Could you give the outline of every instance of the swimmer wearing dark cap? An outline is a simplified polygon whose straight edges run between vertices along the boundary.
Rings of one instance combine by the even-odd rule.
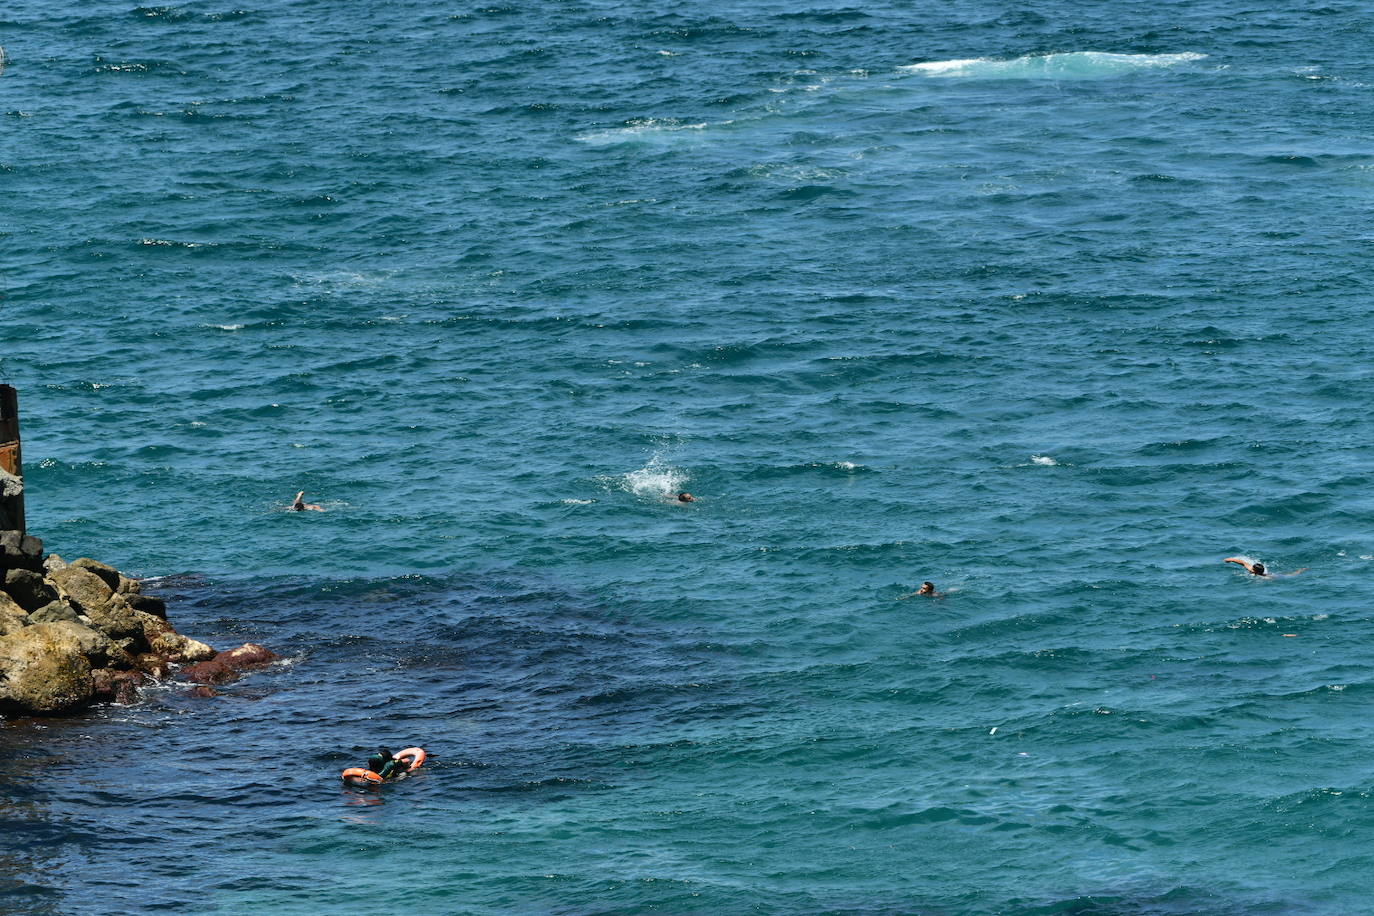
[[[1276,578],[1275,574],[1270,573],[1262,562],[1252,561],[1242,557],[1228,557],[1223,560],[1224,563],[1234,563],[1244,568],[1247,572],[1256,577],[1269,579]],[[1288,577],[1295,576],[1306,570],[1305,566],[1282,577]]]
[[[408,764],[404,761],[393,756],[389,749],[383,747],[368,758],[367,768],[385,779],[395,778],[403,774],[408,768]]]

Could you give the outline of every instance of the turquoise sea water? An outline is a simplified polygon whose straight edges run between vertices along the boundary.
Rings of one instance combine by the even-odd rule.
[[[0,10],[0,377],[21,389],[30,528],[63,557],[90,555],[154,580],[180,630],[222,647],[258,640],[290,658],[207,701],[156,688],[140,706],[0,725],[0,913],[498,913],[1345,914],[1370,912],[1374,559],[1369,298],[1374,198],[1374,9],[1360,2],[1275,10],[1232,2],[852,4],[585,2],[437,6],[410,1],[135,4],[18,1]],[[336,776],[378,744],[429,748],[423,775],[375,792],[341,789]],[[1260,582],[1219,561],[1237,553],[1303,576]],[[280,511],[300,488],[327,513]],[[949,593],[940,600],[906,597],[928,578]]]

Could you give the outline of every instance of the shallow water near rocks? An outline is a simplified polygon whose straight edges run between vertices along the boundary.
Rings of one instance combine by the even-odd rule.
[[[0,725],[1,914],[221,911],[290,914],[406,908],[425,913],[1349,914],[1366,908],[1370,850],[1371,451],[1367,257],[1373,168],[1367,10],[1356,4],[1261,12],[1222,2],[1005,7],[975,0],[915,11],[890,3],[810,8],[771,2],[656,7],[592,2],[460,8],[343,2],[247,6],[20,3],[0,14],[0,180],[6,193],[0,297],[0,377],[21,389],[29,527],[67,559],[86,554],[148,579],[180,631],[221,648],[260,641],[285,657],[204,701],[166,684],[137,705]],[[337,776],[380,744],[428,749],[424,770],[378,791],[343,788]],[[1258,581],[1219,561],[1239,553],[1300,577]],[[282,511],[299,489],[325,513]],[[929,578],[947,597],[910,597]]]

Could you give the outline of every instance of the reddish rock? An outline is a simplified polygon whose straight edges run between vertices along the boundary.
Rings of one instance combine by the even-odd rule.
[[[138,693],[134,685],[130,681],[123,679],[115,681],[115,690],[114,703],[121,705],[132,705],[138,701]]]
[[[128,704],[136,703],[138,699],[137,687],[145,682],[144,676],[136,671],[117,670],[110,668],[103,668],[92,671],[93,688],[93,701],[98,702]]]
[[[113,699],[114,693],[112,676],[115,672],[108,668],[92,670],[92,693],[94,702],[107,702]]]
[[[136,670],[147,673],[155,678],[164,678],[167,673],[167,664],[166,659],[159,655],[152,653],[145,653],[137,656],[134,661]]]
[[[210,660],[189,665],[181,669],[178,675],[182,680],[205,684],[221,684],[234,680],[237,676],[236,672],[231,668],[216,660]]]
[[[237,649],[220,652],[212,659],[212,663],[218,663],[234,670],[241,670],[264,666],[279,658],[277,654],[262,646],[250,643],[246,643]]]
[[[218,696],[218,692],[212,687],[204,685],[196,685],[186,691],[187,696],[198,698],[212,698]]]

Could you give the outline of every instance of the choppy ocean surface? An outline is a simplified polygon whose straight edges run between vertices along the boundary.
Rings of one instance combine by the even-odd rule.
[[[67,559],[87,554],[153,580],[180,630],[223,648],[252,639],[289,659],[201,701],[168,684],[139,706],[0,725],[0,914],[412,912],[416,913],[1345,914],[1372,912],[1374,624],[1370,268],[1374,247],[1374,21],[1369,4],[1113,3],[639,3],[91,2],[18,0],[0,11],[0,377],[21,389],[30,528]],[[433,759],[419,776],[374,792],[341,788],[336,775],[378,745],[425,745]],[[1261,581],[1219,561],[1236,553],[1303,576]],[[326,513],[281,511],[299,489]],[[929,578],[947,597],[910,597]]]

